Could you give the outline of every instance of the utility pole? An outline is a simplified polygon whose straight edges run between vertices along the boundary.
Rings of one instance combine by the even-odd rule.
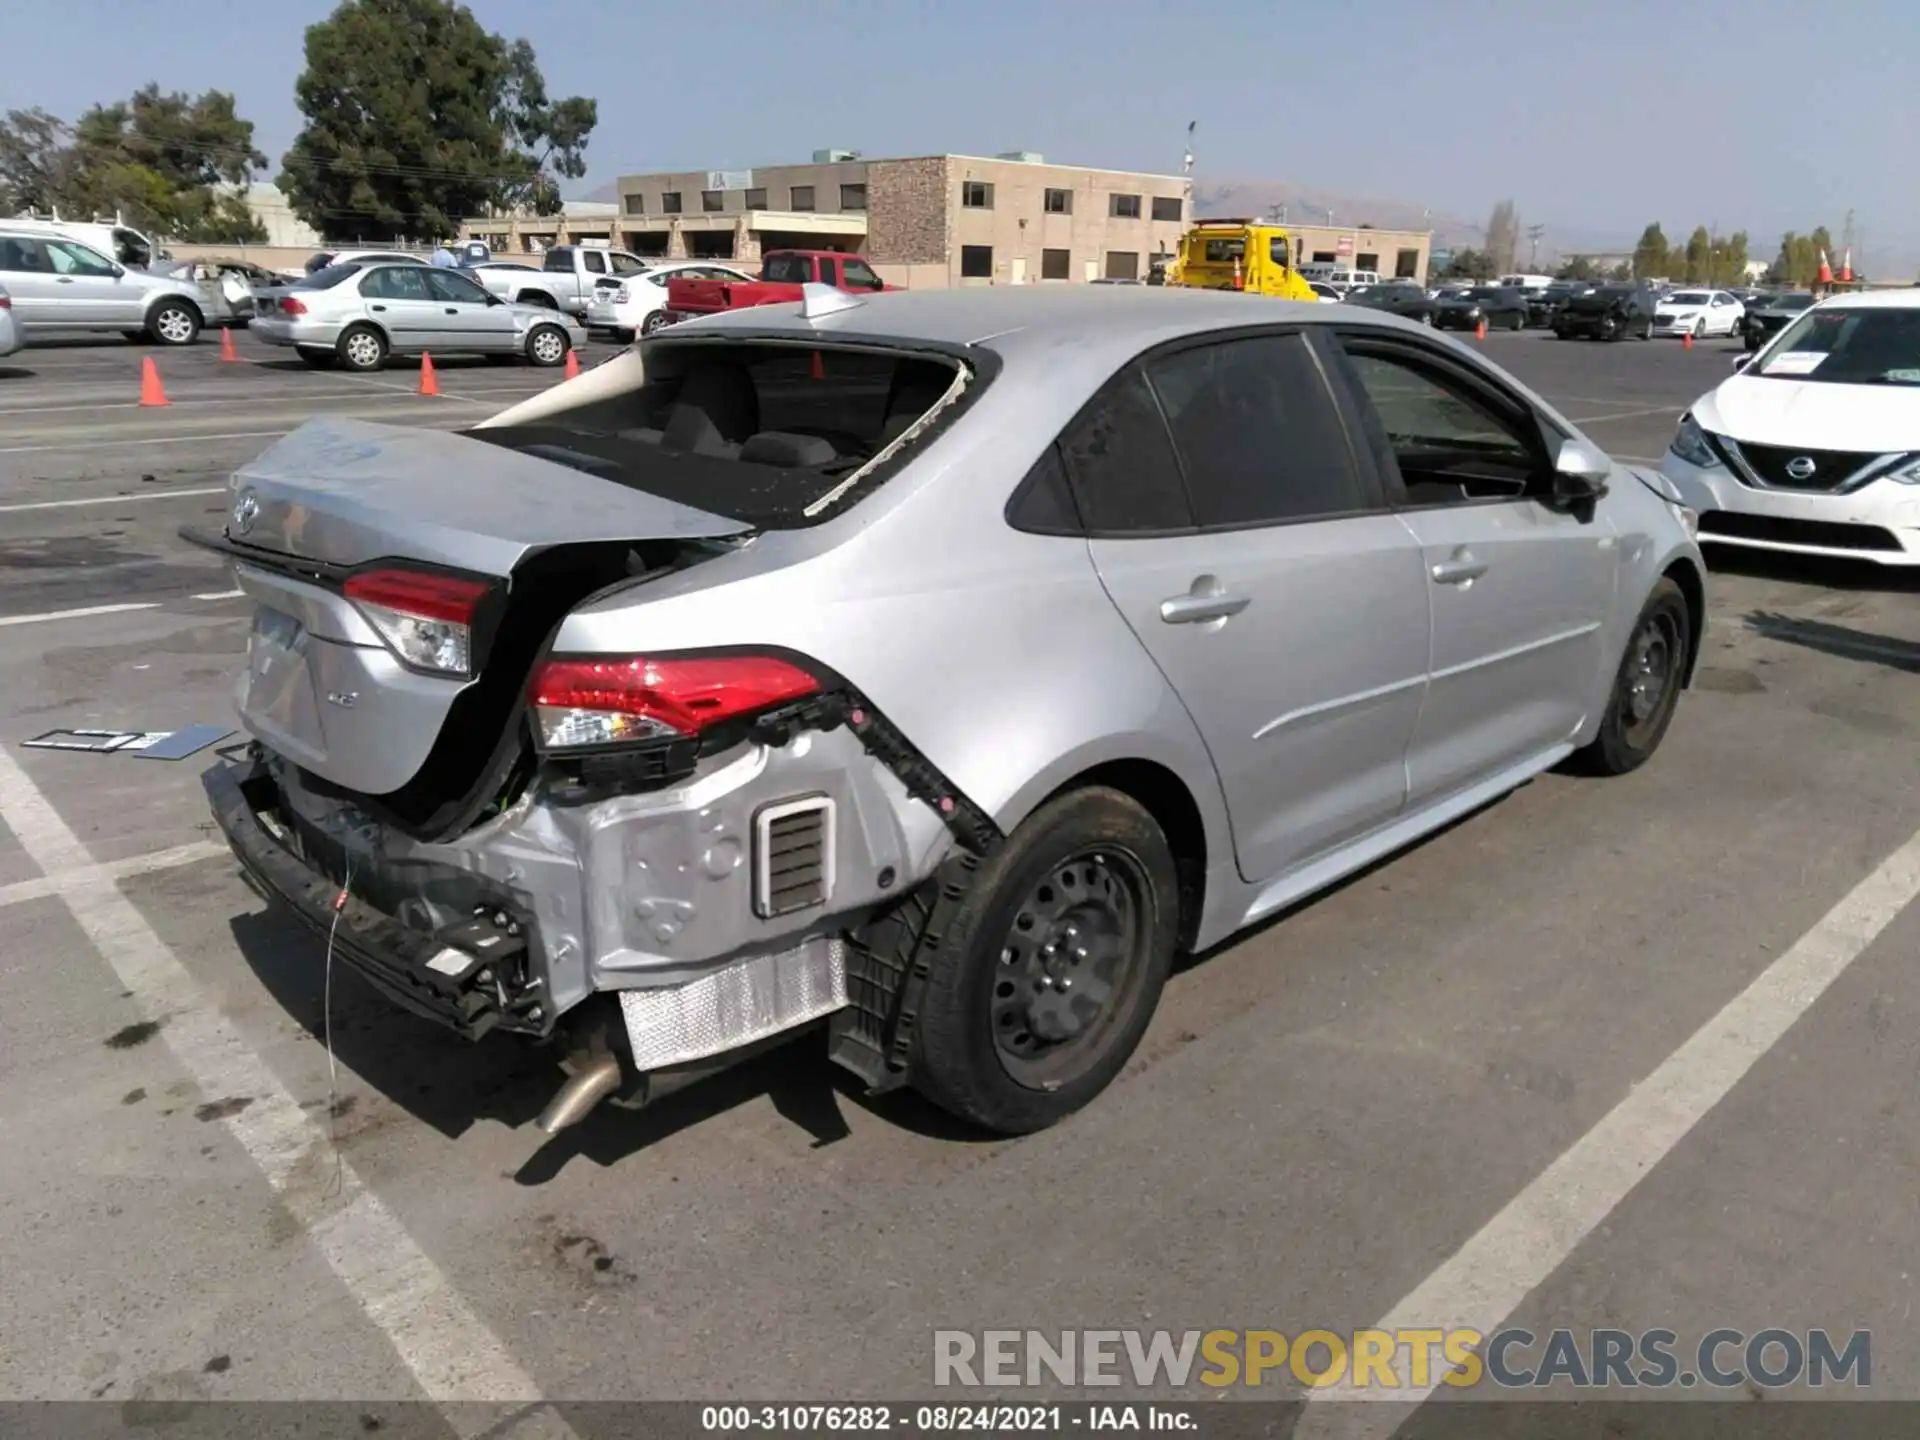
[[[1530,242],[1529,268],[1530,272],[1537,268],[1537,258],[1540,239],[1546,227],[1542,224],[1534,224],[1527,227],[1526,232]]]

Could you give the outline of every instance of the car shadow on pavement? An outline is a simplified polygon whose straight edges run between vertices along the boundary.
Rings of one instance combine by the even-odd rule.
[[[1920,642],[1824,621],[1794,617],[1771,612],[1757,611],[1744,616],[1744,623],[1749,629],[1766,638],[1811,649],[1836,657],[1880,665],[1913,674],[1920,674]]]
[[[1785,581],[1824,589],[1900,593],[1920,593],[1920,567],[1891,567],[1864,560],[1714,546],[1706,552],[1712,574],[1733,574],[1758,579]]]
[[[533,1123],[564,1080],[555,1050],[508,1035],[489,1036],[477,1044],[396,1008],[336,957],[333,976],[332,1043],[338,1065],[397,1107],[449,1138],[458,1138],[477,1121],[493,1121],[540,1140]],[[818,1149],[850,1136],[842,1104],[856,1105],[892,1125],[941,1139],[985,1141],[995,1138],[948,1116],[909,1090],[869,1098],[858,1079],[826,1059],[823,1031],[815,1032],[675,1091],[637,1111],[602,1104],[583,1121],[541,1144],[515,1175],[520,1184],[540,1185],[555,1177],[576,1156],[609,1167],[679,1132],[763,1096]],[[228,923],[241,956],[285,1012],[318,1042],[326,1035],[326,946],[290,916],[271,904],[266,910],[236,915]]]

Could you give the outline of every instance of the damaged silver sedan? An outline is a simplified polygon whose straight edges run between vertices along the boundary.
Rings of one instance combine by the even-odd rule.
[[[1576,753],[1602,771],[1634,769],[1657,747],[1691,672],[1704,606],[1698,552],[1658,479],[1621,468],[1479,356],[1388,317],[1282,306],[1251,315],[1233,296],[975,290],[856,298],[810,286],[806,300],[683,326],[461,434],[316,418],[234,476],[225,533],[188,537],[225,554],[256,609],[240,706],[250,752],[205,776],[214,813],[251,879],[306,920],[392,1002],[474,1038],[509,1031],[552,1046],[570,1076],[539,1123],[554,1131],[606,1099],[629,1106],[802,1030],[825,1028],[830,1055],[878,1090],[910,1083],[953,1112],[1005,1133],[1029,1132],[1084,1105],[1116,1076],[1144,1033],[1176,950],[1207,947]]]

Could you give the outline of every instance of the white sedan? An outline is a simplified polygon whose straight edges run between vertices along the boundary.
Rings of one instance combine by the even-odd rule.
[[[1660,470],[1676,487],[1683,504],[1697,511],[1700,543],[1847,557],[1889,565],[1920,566],[1920,288],[1835,296],[1805,311],[1756,356],[1735,358],[1736,374],[1694,404],[1682,420]]]
[[[750,281],[756,278],[744,270],[707,261],[667,261],[650,265],[643,273],[626,277],[618,286],[604,282],[597,286],[584,318],[590,333],[610,334],[623,343],[637,335],[652,335],[663,323],[668,281],[675,278]]]
[[[1727,291],[1688,289],[1670,292],[1659,299],[1655,307],[1654,333],[1678,336],[1691,335],[1697,339],[1717,335],[1733,335],[1739,332],[1745,311],[1741,302]]]

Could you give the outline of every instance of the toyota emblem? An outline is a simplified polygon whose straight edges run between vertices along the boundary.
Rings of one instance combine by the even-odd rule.
[[[1813,477],[1817,470],[1817,463],[1810,456],[1798,456],[1789,461],[1785,467],[1785,472],[1789,478],[1798,481],[1805,481]]]
[[[247,534],[253,526],[261,508],[256,493],[251,487],[242,491],[234,502],[231,513],[231,528],[234,533],[242,535]]]

